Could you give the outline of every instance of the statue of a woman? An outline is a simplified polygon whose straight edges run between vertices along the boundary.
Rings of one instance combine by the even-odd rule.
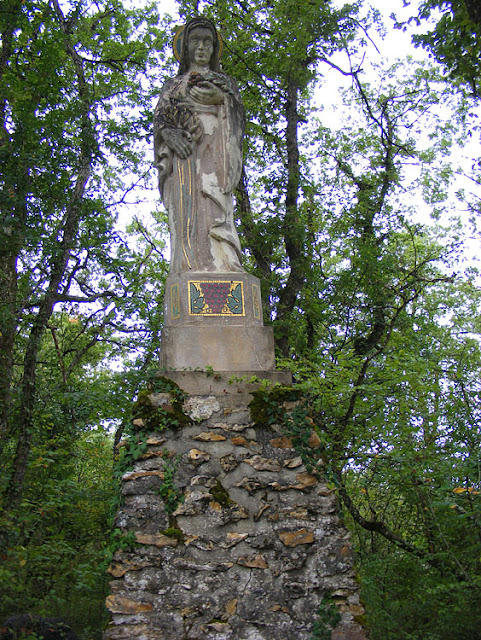
[[[180,62],[179,75],[167,81],[162,90],[154,115],[154,143],[155,163],[159,172],[159,187],[164,204],[168,210],[171,239],[171,275],[189,271],[214,272],[242,272],[240,243],[234,224],[232,194],[239,181],[242,167],[242,145],[244,118],[242,103],[234,80],[220,71],[219,57],[221,41],[213,24],[205,18],[193,18],[174,39],[174,51]]]

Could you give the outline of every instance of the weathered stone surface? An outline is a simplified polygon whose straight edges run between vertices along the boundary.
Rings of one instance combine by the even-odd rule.
[[[134,637],[137,640],[155,640],[156,636],[152,634],[150,626],[146,624],[135,624],[133,625],[126,624],[122,625],[112,625],[104,632],[104,640],[129,640]]]
[[[262,490],[267,488],[266,484],[248,477],[245,477],[235,486],[246,490],[249,494],[253,494],[257,491]]]
[[[147,441],[147,445],[155,445],[159,446],[163,445],[166,441],[165,437],[161,436],[157,434],[152,434],[148,437]]]
[[[244,424],[230,424],[224,423],[223,425],[218,427],[225,429],[224,430],[238,433],[242,431],[245,435],[248,431],[251,435],[251,439],[255,437],[255,433],[250,427],[250,423]]]
[[[225,607],[225,611],[224,615],[226,619],[230,618],[232,616],[236,613],[238,601],[238,598],[234,598],[228,602]]]
[[[161,470],[153,470],[133,471],[127,472],[122,476],[122,480],[124,481],[134,480],[139,478],[150,477],[157,477],[161,479],[164,479],[164,474]]]
[[[244,534],[233,532],[227,533],[225,542],[220,545],[225,548],[230,548],[238,544],[250,536],[248,533],[242,533]]]
[[[223,441],[227,440],[227,437],[217,433],[211,432],[202,432],[193,438],[193,440],[204,442],[216,442]]]
[[[293,446],[292,440],[286,436],[280,436],[282,437],[275,438],[270,441],[271,446],[275,448],[280,448],[285,449],[292,448]]]
[[[124,505],[118,512],[115,519],[115,526],[125,531],[142,531],[146,533],[152,533],[168,528],[168,519],[164,509],[164,504],[159,495],[152,493],[138,495],[129,495],[124,497]]]
[[[206,509],[206,504],[212,501],[212,496],[207,489],[201,489],[197,490],[186,490],[184,496],[184,500],[176,509],[173,514],[175,517],[183,515],[188,515],[192,516],[204,513]]]
[[[168,393],[153,393],[148,396],[151,406],[159,408],[165,411],[172,412],[173,410],[172,401],[173,403],[172,396]]]
[[[236,446],[241,446],[249,448],[253,445],[257,444],[252,441],[248,441],[244,436],[237,436],[232,438],[231,437],[231,442]]]
[[[366,640],[367,636],[365,632],[357,625],[343,625],[333,630],[331,636],[331,640]]]
[[[122,493],[124,496],[135,495],[141,495],[147,493],[154,493],[160,487],[161,478],[156,475],[149,475],[145,477],[139,477],[124,483],[122,489]]]
[[[135,560],[127,558],[123,558],[122,560],[118,560],[114,559],[108,568],[107,572],[114,577],[117,578],[124,576],[127,571],[137,571],[146,567],[151,563],[147,560],[140,559]]]
[[[215,488],[217,481],[215,477],[207,475],[198,475],[200,476],[195,476],[191,479],[190,484],[191,486],[202,485],[208,488]]]
[[[301,520],[309,518],[309,512],[306,508],[300,507],[289,508],[280,510],[268,516],[270,520],[281,521],[287,519],[294,519]]]
[[[268,565],[265,559],[262,555],[255,555],[257,556],[243,557],[238,558],[237,563],[242,566],[250,568],[263,569],[267,569]]]
[[[244,326],[218,322],[212,325],[165,326],[162,333],[162,354],[164,358],[161,366],[180,371],[189,367],[201,369],[211,368],[217,372],[229,372],[233,369],[243,372],[256,370],[256,373],[275,370],[275,358],[273,328],[264,326]],[[220,330],[222,334],[222,342],[219,341]],[[243,348],[238,347],[243,343]]]
[[[300,457],[280,428],[253,426],[247,407],[239,406],[236,394],[230,393],[215,397],[220,410],[184,429],[154,434],[147,453],[161,451],[162,455],[139,459],[125,478],[129,491],[115,521],[125,533],[134,532],[139,543],[131,552],[117,552],[108,573],[113,577],[109,604],[114,622],[105,633],[105,640],[267,640],[312,640],[316,613],[325,595],[331,595],[342,618],[332,636],[337,640],[365,640],[366,636],[358,622],[363,614],[352,564],[352,553],[349,538],[339,519],[335,492],[328,488],[320,471],[316,474],[307,472]],[[170,468],[169,482],[180,498],[173,512],[167,515],[159,489],[165,478],[165,468]],[[206,405],[196,395],[195,407],[216,406],[208,394]],[[157,444],[157,436],[165,439],[161,446]]]
[[[223,456],[220,460],[220,464],[222,468],[225,472],[228,472],[233,470],[237,467],[239,463],[240,462],[236,460],[236,458],[234,454],[227,454],[229,455]]]
[[[211,417],[215,413],[220,412],[220,406],[218,400],[213,396],[208,396],[207,398],[203,397],[191,397],[186,400],[183,406],[183,411],[194,420],[205,420]]]
[[[171,537],[161,534],[150,534],[136,533],[135,536],[137,543],[145,545],[150,545],[155,546],[161,548],[168,546],[177,546],[178,542],[176,538]]]
[[[241,264],[241,248],[234,220],[232,197],[240,178],[242,166],[243,110],[240,94],[233,79],[220,72],[219,55],[221,48],[215,27],[208,19],[198,17],[188,22],[184,27],[181,38],[174,41],[174,52],[181,63],[178,75],[163,85],[154,115],[154,155],[160,193],[168,212],[171,235],[171,266],[164,322],[169,325],[189,321],[189,315],[212,319],[229,312],[226,298],[230,289],[228,281],[223,295],[207,287],[197,294],[196,316],[178,288],[182,276],[190,276],[194,270],[218,279],[222,271],[227,272],[231,280],[245,274]],[[245,292],[258,299],[256,307],[251,313],[261,321],[260,296],[256,291]],[[202,89],[191,81],[192,77],[202,80]],[[189,171],[189,181],[182,178]],[[244,295],[237,299],[243,304]],[[181,144],[189,141],[187,148]]]
[[[201,629],[204,634],[208,634],[210,636],[224,640],[230,640],[234,638],[232,630],[229,625],[225,622],[212,622],[202,626]]]
[[[258,471],[280,471],[281,465],[278,460],[264,458],[258,455],[257,455],[252,458],[247,458],[243,461],[251,466]]]
[[[160,376],[169,378],[174,382],[190,396],[216,396],[220,403],[222,398],[228,398],[228,405],[223,408],[223,416],[236,422],[236,417],[240,415],[239,424],[246,424],[250,419],[250,413],[247,406],[252,399],[252,393],[258,390],[260,384],[251,381],[260,378],[269,382],[273,385],[278,384],[286,386],[292,384],[292,374],[287,371],[269,370],[264,366],[260,374],[258,369],[246,371],[238,371],[231,369],[227,371],[215,371],[215,376],[210,372],[166,369],[159,372]],[[241,403],[236,402],[240,398]]]
[[[279,532],[278,535],[285,546],[289,547],[295,547],[301,545],[312,544],[314,541],[314,533],[305,529],[301,529],[296,531],[291,531]]]
[[[270,509],[272,505],[265,503],[263,503],[259,510],[254,516],[254,520],[255,522],[259,521],[266,511]]]
[[[317,433],[313,430],[308,440],[308,443],[309,447],[314,448],[319,448],[321,444],[321,440]]]
[[[141,456],[141,460],[145,460],[155,458],[162,458],[163,455],[161,450],[157,450],[151,449],[145,453]]]
[[[318,481],[316,477],[308,473],[299,473],[295,476],[297,481],[294,488],[301,490],[307,489],[315,486]]]
[[[111,613],[130,614],[152,611],[153,607],[151,603],[145,602],[139,602],[118,594],[108,596],[106,600],[106,607]]]
[[[290,469],[298,468],[298,467],[302,466],[303,462],[301,457],[297,455],[297,457],[287,460],[284,461],[284,466]]]
[[[188,452],[187,456],[189,461],[196,467],[210,460],[210,456],[207,452],[203,451],[193,448]]]

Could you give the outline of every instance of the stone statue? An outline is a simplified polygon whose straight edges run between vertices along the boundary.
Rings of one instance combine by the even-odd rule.
[[[158,169],[159,187],[164,204],[168,211],[171,240],[171,275],[189,272],[242,272],[240,243],[234,222],[232,194],[239,181],[242,167],[242,143],[244,127],[244,112],[238,89],[233,79],[221,72],[219,60],[222,47],[222,42],[213,24],[205,18],[193,18],[174,37],[174,52],[180,63],[178,75],[168,80],[163,87],[154,115],[154,143],[155,165]]]

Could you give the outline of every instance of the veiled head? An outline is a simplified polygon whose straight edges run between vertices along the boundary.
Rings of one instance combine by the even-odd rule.
[[[209,62],[209,66],[212,71],[220,72],[219,54],[220,50],[220,40],[214,25],[209,19],[198,17],[189,21],[183,29],[182,38],[180,64],[178,76],[188,72],[191,65],[194,61],[190,59],[189,52],[189,39],[193,31],[197,29],[196,33],[201,33],[208,29],[212,35],[213,51]]]

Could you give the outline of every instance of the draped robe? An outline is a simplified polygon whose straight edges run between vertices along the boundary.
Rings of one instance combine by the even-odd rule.
[[[241,264],[241,248],[234,222],[232,195],[240,179],[242,164],[242,143],[244,124],[243,108],[235,81],[225,74],[209,71],[201,75],[192,71],[169,80],[163,87],[154,115],[154,142],[155,164],[159,170],[159,186],[164,204],[168,212],[171,241],[171,257],[170,274],[177,274],[190,271],[211,272],[243,272]],[[190,94],[190,86],[194,81],[209,80],[222,90],[224,97],[223,103],[218,105],[204,105],[194,100]],[[183,160],[170,150],[163,138],[163,132],[166,128],[183,131],[193,142],[193,152]]]

